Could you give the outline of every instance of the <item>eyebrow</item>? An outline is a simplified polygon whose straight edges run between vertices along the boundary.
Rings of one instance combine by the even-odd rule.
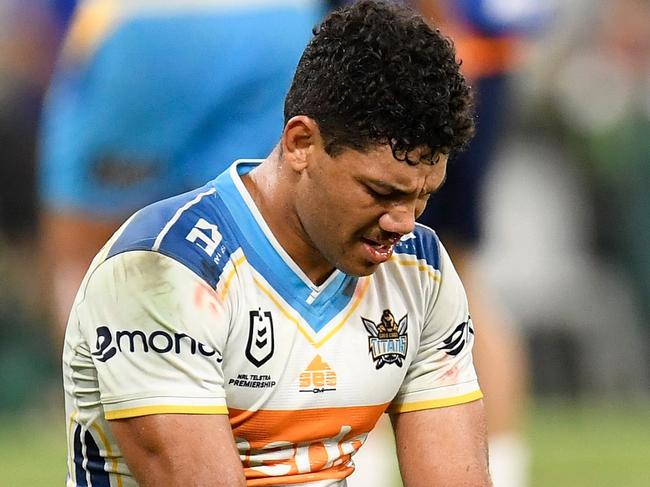
[[[402,187],[396,186],[392,184],[379,180],[369,180],[365,183],[371,186],[376,187],[391,193],[397,193],[395,194],[406,196],[411,194],[411,192]],[[445,172],[442,182],[439,185],[425,194],[433,194],[437,192],[443,185],[447,177],[447,173]]]

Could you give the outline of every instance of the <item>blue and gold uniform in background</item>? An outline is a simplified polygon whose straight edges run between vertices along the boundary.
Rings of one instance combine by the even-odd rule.
[[[241,157],[265,157],[275,145],[281,133],[283,101],[300,55],[323,11],[322,2],[307,0],[142,0],[135,2],[123,0],[85,0],[77,5],[45,106],[41,139],[41,197],[45,206],[53,210],[86,212],[101,218],[121,218],[147,203],[200,185],[225,168],[222,162]]]

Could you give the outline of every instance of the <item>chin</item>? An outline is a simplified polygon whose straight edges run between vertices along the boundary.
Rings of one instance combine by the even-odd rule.
[[[337,268],[342,272],[350,276],[359,277],[363,277],[368,276],[372,274],[378,269],[379,265],[370,263],[365,264],[347,265],[338,265]]]

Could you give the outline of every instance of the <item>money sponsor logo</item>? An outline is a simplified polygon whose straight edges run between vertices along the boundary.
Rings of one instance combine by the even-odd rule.
[[[90,353],[100,362],[106,362],[114,357],[119,353],[149,353],[166,354],[170,353],[178,355],[182,354],[197,355],[212,359],[219,363],[224,359],[218,350],[204,344],[187,334],[176,332],[172,333],[164,330],[157,330],[147,333],[141,330],[112,330],[106,325],[96,327],[96,336],[95,351]]]

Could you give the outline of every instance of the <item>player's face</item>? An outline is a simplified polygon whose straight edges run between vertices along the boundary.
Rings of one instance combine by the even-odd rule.
[[[434,165],[423,163],[412,165],[395,159],[389,145],[382,145],[364,153],[348,149],[332,158],[322,150],[316,152],[302,176],[296,189],[296,208],[308,245],[321,256],[324,262],[351,275],[361,276],[373,273],[381,263],[386,262],[391,256],[395,245],[401,237],[413,231],[416,219],[423,211],[430,194],[441,186],[446,175],[447,156],[441,154]],[[418,149],[409,153],[409,159],[416,160],[427,154]]]

